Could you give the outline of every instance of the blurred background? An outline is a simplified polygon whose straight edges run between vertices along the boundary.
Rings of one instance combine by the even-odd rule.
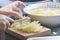
[[[58,2],[60,2],[60,0],[0,0],[0,7],[4,6],[14,1],[23,1],[26,5],[31,4],[36,2],[47,1]]]
[[[9,4],[14,1],[23,1],[26,5],[31,4],[36,2],[45,1],[52,1],[50,0],[0,0],[0,7],[2,7]]]

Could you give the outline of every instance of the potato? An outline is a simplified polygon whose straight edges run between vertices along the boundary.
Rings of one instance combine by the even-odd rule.
[[[11,29],[12,27],[15,31],[16,30],[29,33],[35,33],[40,32],[43,27],[40,25],[39,21],[35,21],[31,22],[31,19],[30,19],[26,17],[24,20],[21,19],[15,22],[11,25]]]

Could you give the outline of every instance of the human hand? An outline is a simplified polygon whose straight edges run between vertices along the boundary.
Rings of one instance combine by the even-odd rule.
[[[4,29],[5,31],[6,27],[9,27],[11,22],[14,22],[14,20],[4,15],[0,14],[0,30],[3,30]]]
[[[25,6],[26,5],[22,2],[20,1],[16,1],[6,6],[1,8],[0,10],[0,14],[3,14],[9,16],[14,16],[16,18],[22,18],[23,17],[22,14],[21,10],[17,8],[17,6],[21,6],[23,9]]]

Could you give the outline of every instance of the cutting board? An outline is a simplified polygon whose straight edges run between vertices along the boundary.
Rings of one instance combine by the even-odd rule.
[[[11,28],[8,28],[8,30],[6,30],[7,33],[18,38],[22,40],[25,40],[30,37],[38,37],[47,35],[51,34],[51,29],[45,27],[42,29],[43,30],[38,33],[26,33],[19,31],[15,30]]]

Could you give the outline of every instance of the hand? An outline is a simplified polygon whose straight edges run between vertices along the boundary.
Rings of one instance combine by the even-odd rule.
[[[14,22],[14,20],[4,15],[1,15],[0,13],[0,30],[2,30],[7,29],[5,28],[10,26],[10,22]]]
[[[0,10],[0,14],[3,14],[9,16],[13,16],[18,18],[22,18],[23,17],[22,14],[21,10],[16,7],[17,6],[19,5],[20,6],[24,8],[25,6],[23,2],[19,1],[16,1],[6,6],[1,8]]]

